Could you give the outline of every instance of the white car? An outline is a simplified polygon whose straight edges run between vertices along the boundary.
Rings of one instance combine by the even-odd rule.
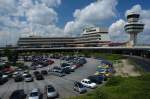
[[[24,77],[28,75],[27,73],[23,73],[22,76]]]
[[[4,74],[3,76],[2,74],[2,78],[8,78],[8,75]]]
[[[29,95],[28,99],[40,99],[41,93],[39,89],[33,89]]]
[[[51,85],[47,85],[46,87],[45,85],[45,90],[47,98],[47,99],[52,98],[57,98],[58,97],[58,93],[55,88]]]
[[[72,65],[71,68],[73,70],[74,70],[78,67],[76,65]]]
[[[95,88],[96,87],[96,83],[91,82],[89,79],[85,79],[81,80],[81,83],[86,87],[91,88]]]
[[[35,67],[40,68],[44,67],[40,64],[39,64]]]
[[[14,72],[12,76],[14,79],[18,74],[19,76],[19,72]]]
[[[24,79],[26,82],[32,82],[33,80],[33,76],[32,78],[31,74],[29,74],[25,76]]]

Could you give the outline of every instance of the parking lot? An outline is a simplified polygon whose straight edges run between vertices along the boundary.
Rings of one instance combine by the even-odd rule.
[[[84,78],[85,78],[90,75],[94,74],[96,70],[96,66],[100,65],[100,61],[95,59],[89,58],[87,58],[87,63],[83,66],[79,68],[74,72],[73,72],[70,74],[63,77],[59,77],[51,75],[45,76],[45,80],[37,81],[35,78],[33,82],[17,82],[17,83],[12,79],[11,79],[6,83],[5,84],[0,86],[0,97],[3,99],[9,99],[9,97],[14,90],[20,89],[24,89],[27,95],[33,88],[38,88],[40,89],[42,93],[44,92],[44,86],[50,84],[52,84],[58,91],[60,96],[59,97],[59,98],[63,98],[66,97],[79,95],[78,93],[73,90],[73,85],[74,81],[80,81]],[[60,64],[60,60],[56,59],[55,58],[55,62],[51,67],[56,66],[58,66]],[[40,68],[43,69],[48,69],[49,67],[44,67],[46,68]],[[44,99],[45,95],[43,94],[43,98]]]

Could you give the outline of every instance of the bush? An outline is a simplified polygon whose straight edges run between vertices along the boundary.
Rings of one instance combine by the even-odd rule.
[[[111,80],[110,78],[106,84],[106,86],[117,86],[118,85],[123,81],[125,80],[121,77],[119,76],[117,77],[112,77]]]

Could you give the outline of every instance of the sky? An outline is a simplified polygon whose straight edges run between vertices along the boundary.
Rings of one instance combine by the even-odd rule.
[[[71,36],[77,36],[81,35],[83,28],[88,27],[94,26],[97,27],[104,27],[108,28],[108,31],[112,42],[124,42],[129,40],[129,36],[126,32],[125,34],[124,28],[123,28],[126,22],[126,20],[125,16],[129,13],[134,11],[135,12],[140,14],[141,16],[141,20],[145,25],[144,31],[138,35],[138,43],[141,44],[150,44],[150,9],[150,5],[149,7],[150,1],[148,0],[0,0],[0,46],[4,46],[7,44],[16,44],[19,37],[35,35],[47,37],[48,36],[52,37]]]

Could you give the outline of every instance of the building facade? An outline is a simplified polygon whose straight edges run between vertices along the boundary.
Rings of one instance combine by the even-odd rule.
[[[110,39],[108,34],[108,30],[104,28],[97,28],[91,27],[93,28],[87,28],[83,30],[83,32],[80,37],[76,38],[75,42],[76,46],[80,46],[81,45],[83,47],[95,47],[108,46],[110,42]]]
[[[95,27],[97,28],[91,27],[93,28],[88,28],[84,29],[82,34],[80,35],[82,36],[76,37],[36,37],[38,36],[23,37],[19,38],[18,43],[18,47],[23,47],[27,48],[25,47],[34,48],[46,48],[63,47],[95,47],[108,46],[110,43],[111,42],[108,34],[108,29],[101,28]]]

